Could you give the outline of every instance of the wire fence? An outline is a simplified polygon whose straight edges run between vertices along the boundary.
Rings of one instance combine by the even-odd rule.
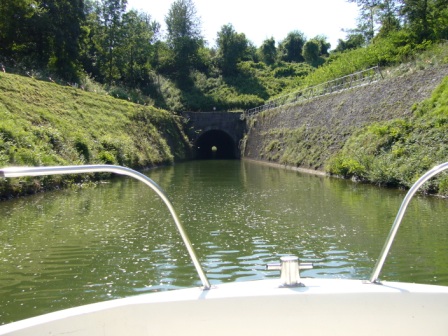
[[[251,117],[261,112],[282,106],[308,100],[309,99],[361,86],[370,84],[384,78],[382,77],[379,65],[371,68],[361,71],[314,86],[306,88],[272,100],[261,106],[246,110],[244,113],[244,117]]]

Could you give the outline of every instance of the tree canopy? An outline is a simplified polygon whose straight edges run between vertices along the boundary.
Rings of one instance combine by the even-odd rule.
[[[279,44],[279,53],[282,60],[286,62],[303,62],[304,58],[302,54],[303,47],[306,42],[306,38],[304,33],[296,30],[289,33],[285,39]]]
[[[176,0],[171,6],[165,20],[167,27],[167,44],[172,54],[173,62],[171,70],[181,82],[188,77],[190,68],[194,66],[198,61],[199,57],[198,52],[203,44],[203,39],[201,33],[201,24],[200,19],[197,14],[195,6],[192,0]]]
[[[401,28],[405,29],[410,34],[412,42],[420,43],[426,40],[439,40],[448,38],[448,4],[446,0],[346,0],[358,5],[360,12],[357,28],[351,31],[363,34],[368,43],[380,32],[384,35],[388,32],[397,30]]]
[[[241,61],[245,57],[248,52],[249,41],[248,41],[243,33],[237,33],[231,24],[226,25],[222,26],[221,30],[217,35],[217,45],[219,65],[224,75],[229,75],[235,73],[237,69],[237,63]]]
[[[193,101],[197,98],[215,106],[248,106],[268,97],[267,90],[253,77],[256,72],[263,73],[264,78],[271,76],[282,79],[278,87],[285,87],[284,79],[291,77],[290,82],[297,81],[300,77],[336,59],[339,53],[376,44],[388,39],[391,46],[405,47],[402,54],[408,54],[413,48],[448,39],[448,11],[447,0],[346,0],[359,6],[358,26],[347,30],[347,37],[338,41],[336,48],[332,50],[325,36],[320,35],[310,38],[298,29],[291,31],[281,42],[269,37],[257,48],[242,32],[237,32],[231,23],[224,25],[217,33],[216,46],[209,46],[202,36],[201,19],[192,0],[175,0],[165,16],[166,34],[162,35],[161,24],[153,20],[150,13],[127,9],[127,0],[0,0],[0,63],[24,72],[38,71],[51,80],[57,77],[64,82],[96,82],[108,88],[121,87],[139,94],[150,96],[152,100],[165,107],[167,97],[177,96],[174,107],[185,106],[186,99],[199,109],[201,104]],[[243,95],[245,102],[240,104],[237,100],[227,104],[214,91],[220,84],[227,95]],[[115,92],[116,96],[128,97],[131,95]]]

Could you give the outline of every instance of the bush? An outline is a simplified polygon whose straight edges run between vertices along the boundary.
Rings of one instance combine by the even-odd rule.
[[[358,177],[358,178],[365,175],[365,168],[360,162],[353,158],[347,157],[343,155],[338,155],[331,159],[329,163],[329,167],[327,168],[328,172],[332,174],[337,176],[341,176],[347,178]]]

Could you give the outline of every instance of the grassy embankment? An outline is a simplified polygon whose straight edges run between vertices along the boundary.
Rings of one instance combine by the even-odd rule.
[[[4,73],[0,73],[0,167],[11,166],[40,166],[76,164],[117,164],[139,169],[170,163],[177,159],[185,158],[189,149],[188,141],[182,131],[181,119],[166,111],[154,108],[131,103],[108,96],[85,92],[78,88],[66,87],[21,76]],[[99,176],[76,177],[72,176],[51,176],[53,177],[0,180],[0,198],[5,198],[92,181]]]
[[[448,76],[434,92],[431,97],[420,104],[414,106],[413,114],[410,118],[393,120],[386,122],[372,124],[364,128],[350,137],[340,152],[329,161],[327,169],[330,173],[382,185],[410,187],[422,173],[436,165],[448,161]],[[443,174],[426,185],[426,191],[448,196],[448,174]]]
[[[307,168],[322,169],[331,174],[386,186],[407,188],[424,172],[435,165],[448,161],[448,78],[446,78],[429,99],[414,105],[411,110],[399,112],[407,117],[372,123],[363,127],[341,127],[342,132],[351,132],[347,134],[333,134],[340,125],[331,123],[331,116],[324,126],[320,121],[310,129],[303,125],[296,128],[281,124],[263,133],[262,146],[259,150],[262,159],[287,165]],[[354,50],[338,56],[330,63],[318,69],[304,80],[311,85],[378,64],[388,65],[382,72],[387,77],[394,77],[428,68],[437,67],[448,63],[448,44],[430,46],[421,50],[417,48],[411,52],[408,46],[404,50],[385,44],[377,44],[367,48]],[[448,196],[448,178],[446,174],[426,185],[426,192]],[[268,111],[260,114],[259,118],[272,119],[281,111]],[[343,135],[345,144],[335,151],[331,147],[339,148],[334,141]],[[295,107],[284,107],[293,111]],[[357,123],[353,119],[350,124]],[[399,109],[400,105],[392,108]],[[388,92],[383,96],[387,98]]]
[[[436,165],[448,161],[448,76],[433,93],[431,98],[413,106],[412,116],[369,125],[351,135],[340,152],[330,159],[326,166],[326,172],[348,178],[352,178],[384,186],[401,187],[409,188],[424,172]],[[353,51],[351,56],[357,62],[368,65],[370,62],[378,60],[378,64],[400,64],[387,70],[387,74],[400,75],[404,72],[433,67],[448,63],[448,44],[413,46],[407,45],[397,48],[393,40],[385,40],[384,42],[366,49]],[[448,196],[448,174],[442,174],[426,184],[423,188],[425,192]],[[341,58],[341,64],[347,63]]]

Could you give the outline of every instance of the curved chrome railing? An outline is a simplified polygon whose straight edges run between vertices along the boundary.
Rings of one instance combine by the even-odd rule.
[[[447,169],[448,169],[448,162],[436,166],[419,178],[410,189],[404,199],[398,212],[387,239],[373,272],[369,280],[374,283],[379,283],[378,278],[396,234],[400,225],[405,212],[408,205],[410,201],[418,189],[427,181],[434,176]]]
[[[144,183],[156,192],[168,208],[179,232],[186,247],[198,274],[202,282],[204,289],[210,289],[210,284],[202,268],[194,251],[191,243],[169,199],[161,187],[147,176],[129,168],[111,165],[82,165],[78,166],[44,167],[11,167],[0,169],[0,177],[11,177],[34,176],[52,175],[75,174],[85,173],[108,172],[132,177]]]

